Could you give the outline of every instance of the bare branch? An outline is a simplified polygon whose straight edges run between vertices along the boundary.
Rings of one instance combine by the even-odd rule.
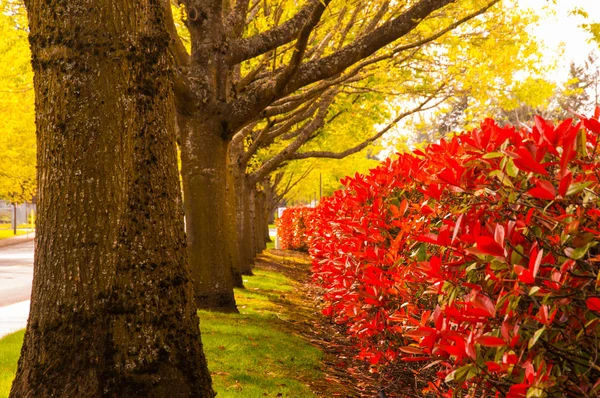
[[[296,76],[287,86],[288,92],[292,92],[303,86],[337,75],[350,66],[368,57],[378,50],[410,32],[424,19],[430,14],[456,0],[421,0],[401,15],[385,23],[378,28],[352,42],[333,54],[321,59],[307,62],[301,67]]]

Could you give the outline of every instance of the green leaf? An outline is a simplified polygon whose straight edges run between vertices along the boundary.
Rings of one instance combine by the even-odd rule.
[[[538,286],[533,286],[530,290],[528,295],[531,296],[535,295],[540,289],[540,287]]]
[[[485,154],[481,157],[484,159],[491,159],[500,157],[505,156],[500,152],[490,152]]]
[[[544,391],[543,389],[538,387],[533,386],[528,389],[526,394],[526,398],[539,398],[544,397],[546,396]]]
[[[534,346],[542,334],[545,330],[546,329],[545,326],[536,331],[533,335],[531,339],[529,340],[528,347],[530,349]]]
[[[512,159],[510,159],[507,161],[506,168],[506,173],[511,177],[517,177],[519,170],[515,165]]]
[[[457,369],[446,376],[445,380],[446,382],[455,381],[459,383],[464,381],[476,374],[476,372],[471,372],[474,374],[469,375],[470,372],[475,370],[475,366],[472,364],[468,364]]]
[[[571,184],[566,193],[567,196],[578,193],[582,191],[586,188],[592,184],[592,182],[590,181],[585,181],[587,182],[583,182]]]

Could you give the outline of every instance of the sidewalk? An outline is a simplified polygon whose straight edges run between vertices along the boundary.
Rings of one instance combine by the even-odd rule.
[[[4,239],[0,239],[0,247],[2,247],[16,244],[29,241],[34,239],[35,237],[35,232],[30,232],[23,235],[19,235],[17,236]]]
[[[30,300],[24,301],[4,307],[0,307],[0,338],[4,336],[24,328],[26,327],[30,304]]]

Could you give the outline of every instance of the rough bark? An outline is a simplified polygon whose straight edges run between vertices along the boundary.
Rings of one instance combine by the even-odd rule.
[[[171,76],[162,8],[157,0],[86,0],[54,2],[27,0],[35,91],[38,159],[38,210],[33,287],[30,316],[11,397],[214,397],[203,352],[186,261],[185,238],[178,185]]]
[[[256,252],[258,254],[262,253],[262,251],[266,249],[266,244],[264,230],[265,222],[264,213],[265,215],[264,206],[264,193],[254,188],[254,213],[253,211],[254,217],[254,238],[255,242]]]
[[[250,234],[251,251],[253,254],[253,256],[259,253],[257,244],[256,235],[256,189],[250,189],[249,202],[249,213],[250,221],[249,226],[250,226],[249,230]]]
[[[238,222],[237,218],[238,202],[243,199],[238,198],[238,193],[236,189],[235,173],[235,164],[229,161],[227,170],[228,174],[227,183],[227,204],[226,231],[229,260],[229,264],[231,272],[233,287],[240,288],[244,288],[242,274],[241,264],[242,260],[239,242],[241,238],[238,233]]]
[[[230,149],[230,156],[232,163],[234,185],[236,192],[236,219],[239,259],[239,269],[243,275],[252,275],[252,270],[254,263],[254,253],[252,250],[252,240],[250,221],[251,223],[250,206],[250,192],[247,186],[245,176],[245,166],[237,161],[243,151],[243,143],[240,139],[237,143],[234,139]]]
[[[232,214],[230,192],[233,183],[228,168],[228,142],[222,139],[218,133],[220,129],[219,121],[203,115],[192,114],[185,117],[179,117],[181,139],[182,175],[188,244],[189,263],[194,284],[198,308],[216,310],[226,312],[237,311],[233,291],[231,252],[236,244],[232,239],[229,218]]]

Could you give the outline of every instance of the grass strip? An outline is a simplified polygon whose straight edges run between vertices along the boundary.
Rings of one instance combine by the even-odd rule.
[[[294,282],[281,274],[263,269],[255,269],[255,276],[245,277],[246,289],[236,289],[236,298],[240,314],[226,314],[204,311],[199,311],[204,348],[213,380],[213,385],[219,397],[243,398],[286,397],[308,398],[316,396],[311,392],[309,385],[323,378],[321,367],[322,355],[321,351],[310,345],[290,328],[288,320],[294,316],[292,312],[294,297]],[[0,398],[7,397],[14,377],[24,333],[20,331],[0,339]]]

